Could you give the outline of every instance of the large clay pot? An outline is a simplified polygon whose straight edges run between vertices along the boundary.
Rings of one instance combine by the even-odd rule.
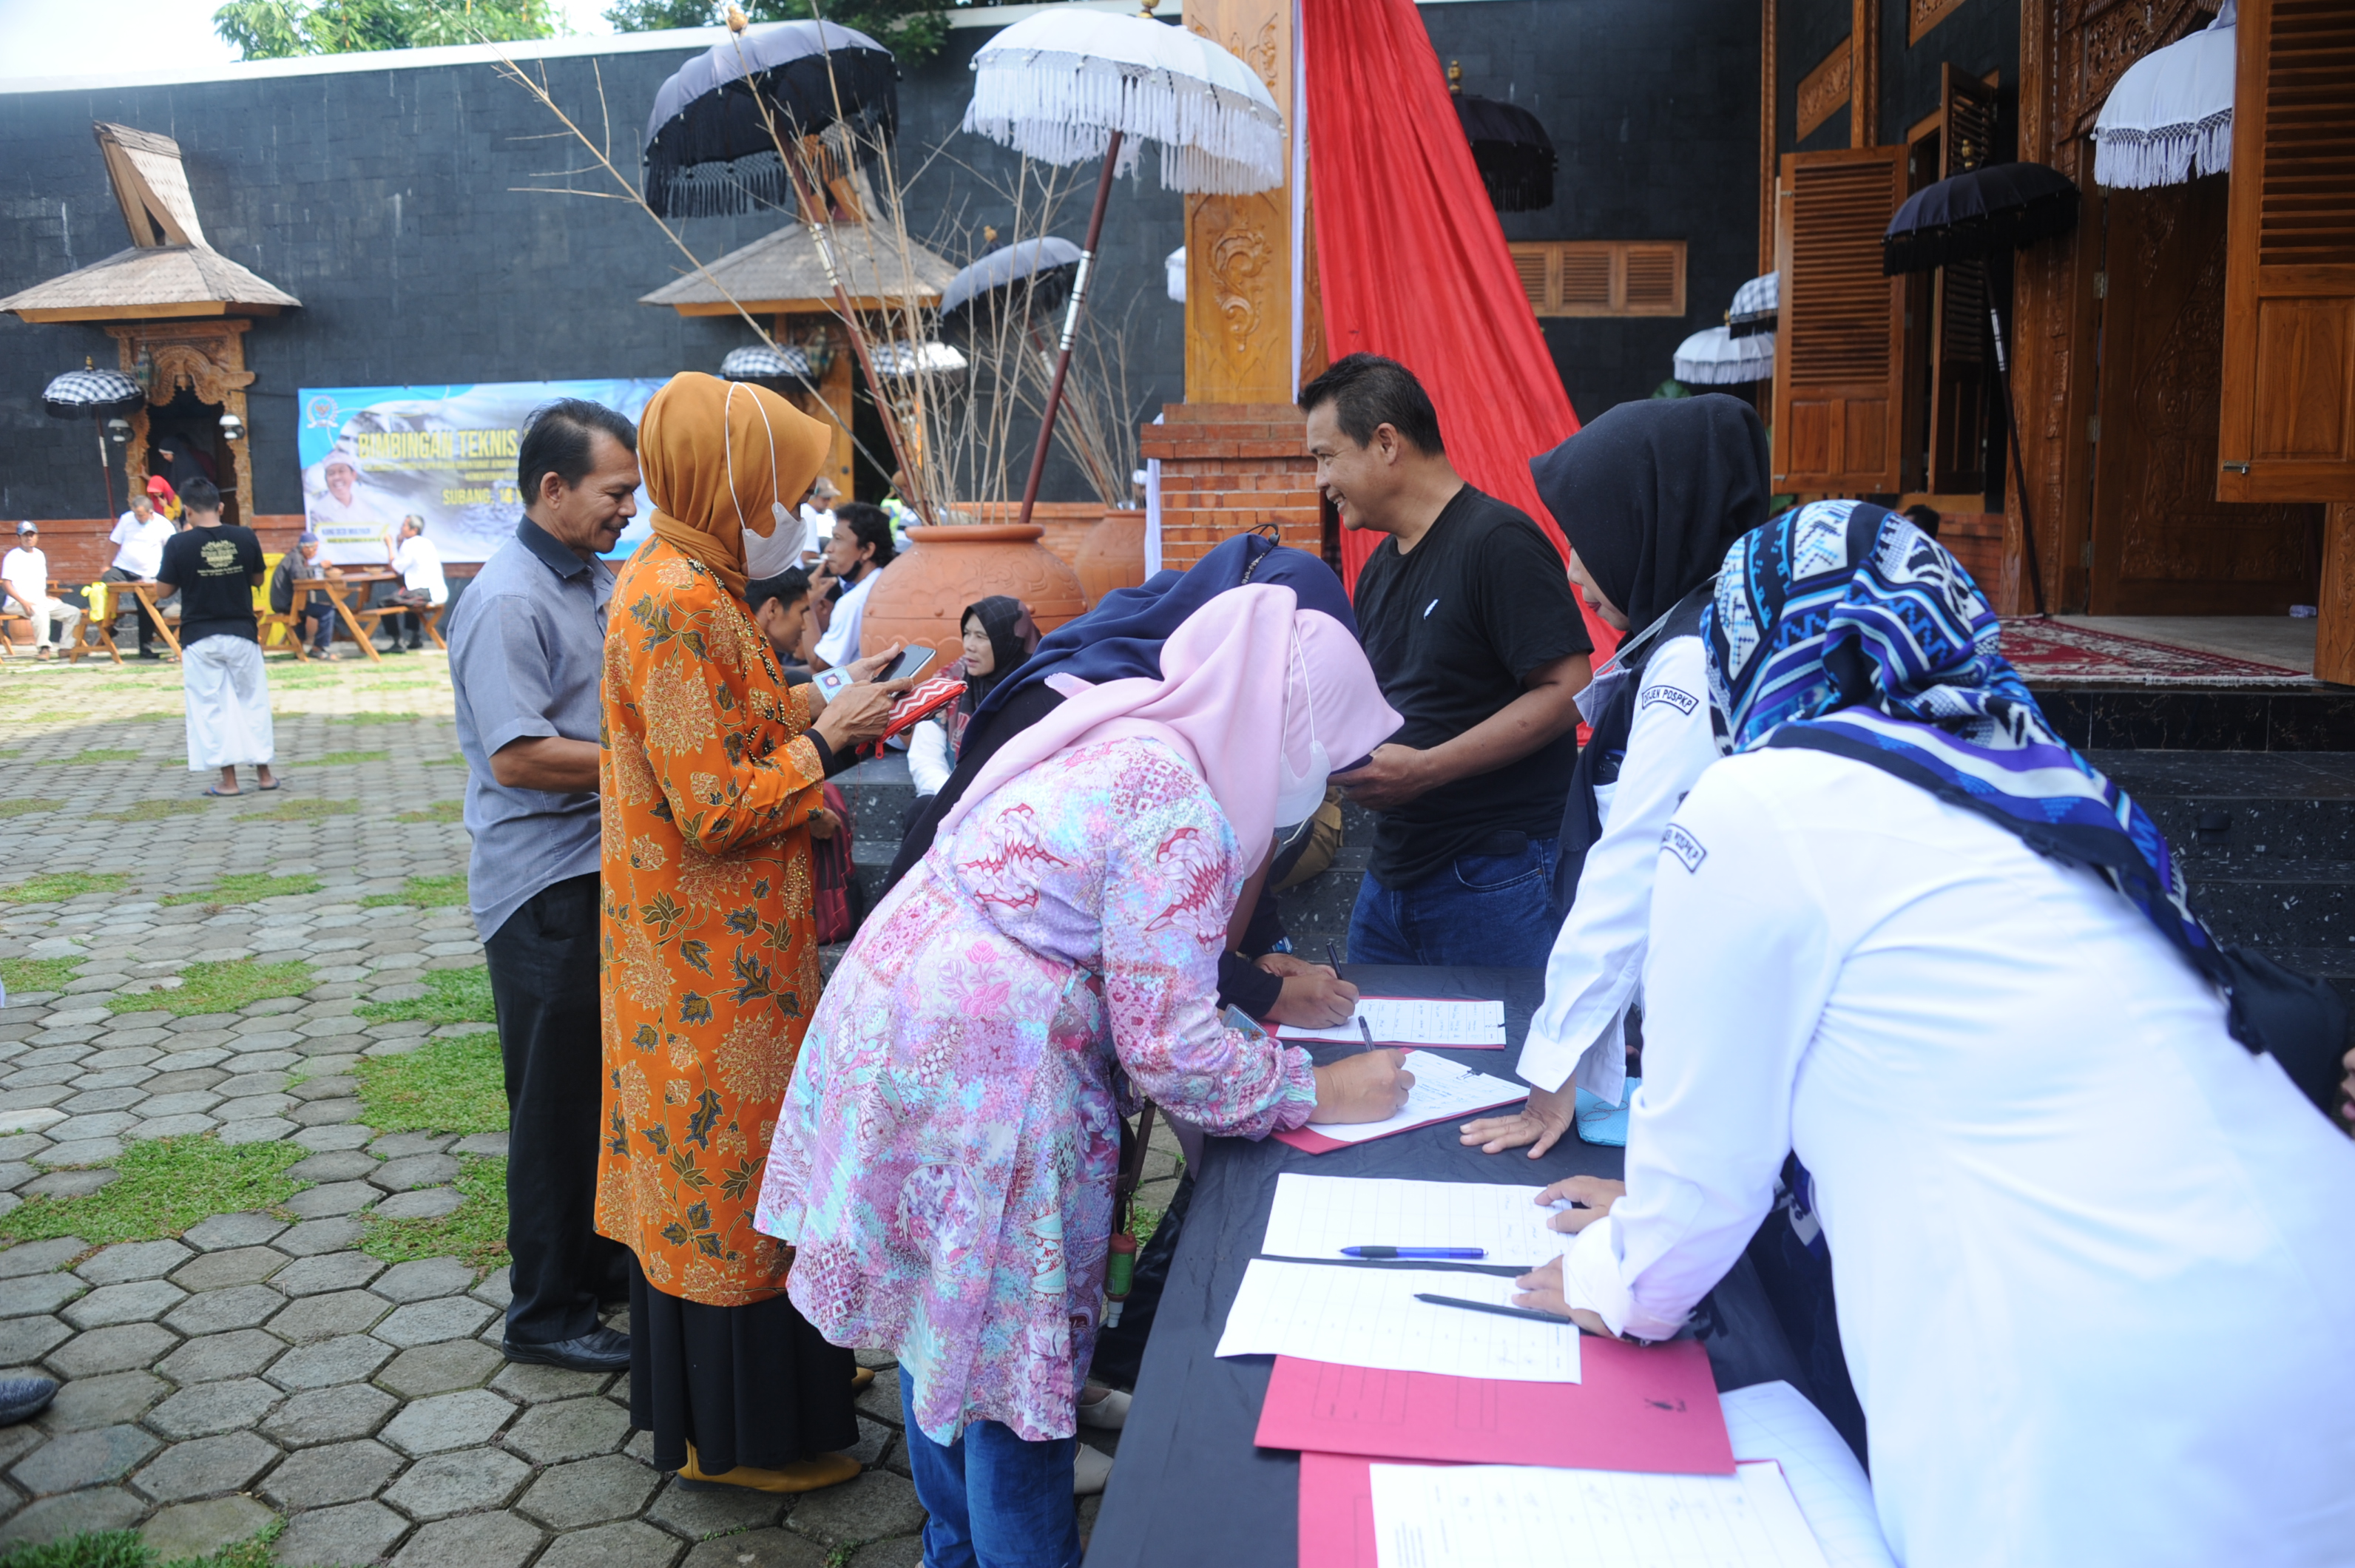
[[[962,656],[961,618],[964,606],[993,594],[1010,595],[1027,603],[1040,632],[1051,631],[1085,612],[1081,583],[1071,569],[1038,543],[1043,531],[1038,525],[920,526],[908,530],[914,546],[893,560],[869,592],[861,628],[861,655],[876,653],[897,640],[931,645],[939,651],[942,664]]]
[[[1145,552],[1146,515],[1140,508],[1109,509],[1079,546],[1074,567],[1087,604],[1092,609],[1110,592],[1117,588],[1139,586],[1146,581]]]

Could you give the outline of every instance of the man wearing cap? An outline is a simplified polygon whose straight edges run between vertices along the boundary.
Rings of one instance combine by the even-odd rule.
[[[306,513],[311,528],[321,536],[327,559],[339,564],[376,566],[389,520],[372,499],[359,496],[360,468],[356,445],[347,439],[337,443],[320,466],[325,493],[306,496]]]
[[[101,575],[101,582],[126,582],[153,581],[161,566],[165,544],[177,532],[175,524],[160,511],[156,495],[170,495],[170,486],[158,477],[150,481],[148,492],[133,494],[130,509],[121,516],[109,539],[117,548],[112,562]],[[129,601],[137,616],[139,657],[153,659],[162,656],[152,647],[155,625],[143,603],[133,596]]]
[[[298,635],[308,637],[314,656],[331,656],[331,640],[336,614],[329,592],[314,589],[304,592],[296,587],[297,580],[324,578],[331,583],[341,582],[341,572],[321,560],[322,543],[317,534],[307,530],[299,536],[296,548],[284,553],[272,572],[267,588],[272,613],[294,613],[298,596],[302,599]]]
[[[80,609],[48,594],[48,569],[37,525],[27,519],[17,524],[17,545],[0,559],[0,593],[18,603],[33,619],[37,661],[52,657],[51,624],[53,616],[59,624],[58,638],[69,651],[69,663],[79,657],[78,628],[81,616]]]

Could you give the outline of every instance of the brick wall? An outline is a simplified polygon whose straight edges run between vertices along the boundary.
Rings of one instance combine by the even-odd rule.
[[[1322,556],[1324,540],[1313,463],[1304,453],[1305,415],[1290,404],[1171,404],[1165,407],[1163,423],[1143,427],[1142,456],[1160,460],[1162,560],[1165,567],[1184,570],[1233,534],[1274,523],[1283,543]]]

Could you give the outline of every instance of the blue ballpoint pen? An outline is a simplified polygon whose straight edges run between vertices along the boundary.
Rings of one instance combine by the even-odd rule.
[[[1362,1259],[1401,1259],[1473,1261],[1485,1260],[1485,1249],[1481,1247],[1355,1245],[1339,1248],[1343,1254]]]

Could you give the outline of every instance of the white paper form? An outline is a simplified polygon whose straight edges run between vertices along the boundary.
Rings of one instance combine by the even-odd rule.
[[[1897,1568],[1881,1531],[1868,1476],[1849,1447],[1818,1410],[1787,1382],[1776,1381],[1720,1394],[1733,1453],[1737,1458],[1777,1461],[1831,1568]]]
[[[1415,1467],[1375,1464],[1370,1471],[1377,1555],[1380,1568],[1455,1568],[1467,1564],[1544,1563],[1558,1568],[1827,1568],[1826,1562],[1775,1465],[1742,1464],[1733,1477],[1667,1475],[1508,1466]]]
[[[1419,1302],[1414,1294],[1427,1292],[1509,1306],[1515,1286],[1505,1277],[1464,1272],[1327,1265],[1255,1259],[1249,1263],[1215,1355],[1277,1354],[1354,1366],[1466,1377],[1571,1382],[1582,1381],[1577,1328]]]
[[[1390,1179],[1351,1179],[1286,1172],[1280,1175],[1261,1252],[1271,1255],[1306,1258],[1340,1258],[1342,1247],[1359,1245],[1480,1247],[1487,1252],[1484,1263],[1528,1268],[1551,1261],[1562,1253],[1571,1238],[1547,1228],[1553,1209],[1537,1206],[1538,1187]]]
[[[1314,1124],[1302,1129],[1346,1144],[1369,1140],[1455,1116],[1468,1116],[1526,1098],[1529,1092],[1528,1084],[1480,1073],[1450,1059],[1420,1052],[1405,1061],[1405,1068],[1415,1076],[1406,1104],[1399,1113],[1382,1121],[1359,1124]]]
[[[1362,1017],[1375,1042],[1385,1045],[1501,1047],[1506,1043],[1503,1001],[1360,997],[1351,1021],[1342,1026],[1327,1029],[1300,1029],[1283,1025],[1278,1036],[1289,1042],[1361,1043],[1364,1038],[1356,1020]]]

